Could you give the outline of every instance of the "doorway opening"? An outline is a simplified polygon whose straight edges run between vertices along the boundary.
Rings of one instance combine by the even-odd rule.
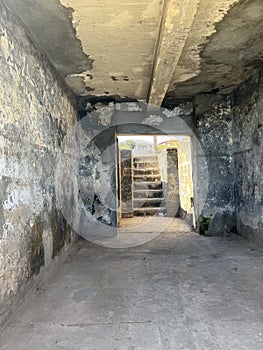
[[[117,135],[118,145],[118,156],[119,160],[117,176],[118,200],[118,228],[135,226],[147,222],[151,217],[162,218],[172,218],[176,217],[184,219],[191,226],[195,226],[193,175],[192,163],[191,137],[186,135]]]

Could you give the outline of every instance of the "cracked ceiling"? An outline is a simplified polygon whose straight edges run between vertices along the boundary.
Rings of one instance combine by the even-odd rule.
[[[253,73],[263,62],[263,0],[142,0],[138,1],[124,0],[44,0],[7,0],[7,6],[18,15],[30,33],[32,40],[44,50],[51,61],[64,78],[67,84],[78,96],[104,96],[115,95],[147,101],[151,104],[160,106],[164,100],[191,99],[195,94],[215,92],[226,94],[230,93]]]

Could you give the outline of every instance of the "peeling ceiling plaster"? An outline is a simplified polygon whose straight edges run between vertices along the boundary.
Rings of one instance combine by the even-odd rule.
[[[158,61],[157,48],[162,20],[164,1],[173,1],[174,6],[184,6],[179,0],[144,0],[140,1],[124,0],[59,0],[6,0],[7,6],[21,18],[35,43],[44,50],[51,61],[64,78],[66,82],[78,96],[104,96],[117,95],[132,98],[146,100],[151,84],[154,64]],[[182,35],[185,41],[182,52],[173,73],[169,78],[166,99],[192,98],[195,94],[212,92],[229,93],[251,75],[254,69],[263,65],[263,0],[200,0],[190,28],[182,28]],[[176,55],[176,42],[167,49]]]

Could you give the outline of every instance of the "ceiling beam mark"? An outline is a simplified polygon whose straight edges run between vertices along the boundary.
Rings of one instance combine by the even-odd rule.
[[[165,2],[160,29],[159,39],[156,50],[148,96],[148,101],[149,105],[160,107],[171,82],[175,70],[182,52],[194,19],[197,12],[199,3],[202,0],[167,0]]]

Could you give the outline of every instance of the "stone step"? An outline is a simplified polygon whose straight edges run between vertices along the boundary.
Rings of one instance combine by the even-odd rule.
[[[160,175],[160,172],[158,168],[146,168],[142,169],[134,169],[133,171],[135,176],[136,175]]]
[[[153,190],[145,189],[142,189],[138,190],[134,190],[133,193],[134,199],[137,198],[159,198],[163,196],[163,192],[162,189],[151,189]]]
[[[133,189],[136,190],[142,190],[140,189],[149,190],[162,190],[162,182],[160,181],[152,181],[154,182],[148,181],[137,181],[133,183]]]
[[[144,203],[162,202],[164,199],[163,197],[159,197],[157,198],[133,198],[133,200],[136,204],[141,202]]]
[[[158,160],[158,156],[136,156],[133,158],[133,162],[136,163],[149,163],[153,162],[155,163],[159,163]]]
[[[152,161],[136,162],[134,160],[134,168],[137,169],[142,169],[150,167],[157,168],[159,168],[159,162],[157,161]]]
[[[162,206],[163,202],[163,197],[161,200],[149,201],[148,200],[144,201],[133,201],[133,207],[136,208],[147,208],[151,207],[154,208],[158,208]]]
[[[141,160],[144,159],[142,160],[147,159],[145,160],[152,159],[158,159],[158,154],[146,154],[144,155],[135,155],[134,158],[136,161],[137,159]]]
[[[139,180],[144,180],[146,182],[153,182],[150,180],[161,180],[161,178],[160,174],[155,174],[149,175],[150,174],[146,175],[134,175],[133,177],[134,181]]]
[[[134,208],[133,213],[135,216],[144,215],[155,215],[157,213],[165,213],[166,211],[166,207],[161,207],[157,208],[153,207],[149,207],[147,208]]]

